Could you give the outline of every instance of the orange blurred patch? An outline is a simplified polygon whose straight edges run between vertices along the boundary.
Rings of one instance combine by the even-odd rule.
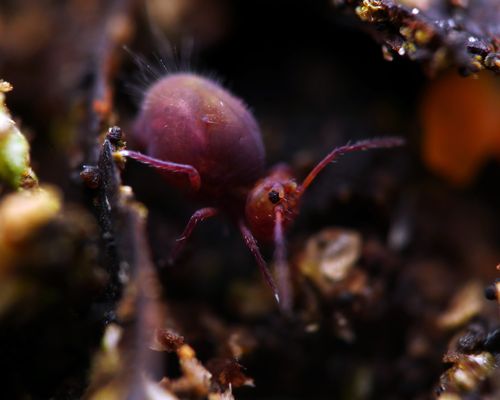
[[[421,118],[424,131],[423,149],[423,159],[428,167],[454,184],[463,186],[471,182],[485,161],[494,157],[500,158],[500,82],[493,74],[486,72],[480,73],[477,79],[460,77],[456,73],[452,72],[441,77],[431,83],[423,98]]]

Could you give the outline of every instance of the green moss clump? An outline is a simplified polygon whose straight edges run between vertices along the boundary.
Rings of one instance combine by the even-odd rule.
[[[35,174],[30,166],[30,149],[29,144],[25,137],[20,131],[11,117],[5,103],[5,92],[11,90],[12,86],[4,81],[0,80],[0,181],[5,183],[13,188],[26,188],[36,186],[38,182]]]

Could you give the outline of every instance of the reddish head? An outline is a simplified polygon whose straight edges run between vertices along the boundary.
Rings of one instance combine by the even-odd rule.
[[[298,214],[300,195],[298,189],[298,185],[289,168],[284,165],[278,165],[270,171],[269,175],[258,181],[248,195],[246,203],[245,212],[246,221],[254,235],[259,239],[265,241],[272,241],[274,236],[276,213],[281,213],[283,217],[283,227],[286,229],[293,221]]]
[[[254,118],[240,99],[235,97],[212,81],[194,74],[179,73],[169,75],[155,83],[147,92],[134,128],[134,139],[149,156],[162,160],[191,165],[199,172],[202,184],[199,193],[199,197],[217,204],[234,201],[235,197],[243,199],[247,191],[263,173],[265,153],[259,128]],[[188,185],[185,177],[165,173],[165,178],[175,186],[184,188]]]

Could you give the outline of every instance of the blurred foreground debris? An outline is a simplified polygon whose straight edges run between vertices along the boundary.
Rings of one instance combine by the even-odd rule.
[[[30,315],[35,315],[48,304],[57,304],[63,300],[69,302],[71,298],[76,301],[85,301],[85,296],[80,300],[79,295],[96,286],[100,280],[95,268],[96,248],[90,239],[96,230],[89,215],[77,207],[64,205],[60,192],[50,186],[14,193],[4,197],[0,203],[0,317],[13,316],[18,320]]]
[[[446,363],[451,364],[450,368],[442,374],[439,384],[436,390],[439,399],[446,400],[458,400],[472,398],[488,398],[495,399],[500,396],[500,387],[497,382],[500,377],[500,370],[498,366],[500,359],[500,330],[498,329],[488,332],[482,324],[477,323],[470,326],[452,339],[449,349],[442,359]]]
[[[96,228],[93,219],[83,208],[70,204],[65,204],[59,191],[55,188],[44,186],[9,194],[0,200],[0,341],[5,344],[0,357],[0,367],[4,372],[3,379],[10,383],[2,389],[2,398],[24,398],[29,395],[45,399],[46,389],[79,393],[83,373],[81,366],[87,365],[93,346],[95,325],[92,318],[92,302],[102,287],[104,275],[97,265],[97,249],[95,245]]]

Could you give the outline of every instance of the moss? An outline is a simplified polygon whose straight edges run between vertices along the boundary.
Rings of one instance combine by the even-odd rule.
[[[0,181],[4,182],[12,188],[23,188],[36,186],[37,182],[36,176],[30,166],[30,158],[29,154],[30,150],[29,144],[27,140],[17,127],[10,114],[5,104],[5,92],[11,90],[12,86],[6,82],[0,80]]]

